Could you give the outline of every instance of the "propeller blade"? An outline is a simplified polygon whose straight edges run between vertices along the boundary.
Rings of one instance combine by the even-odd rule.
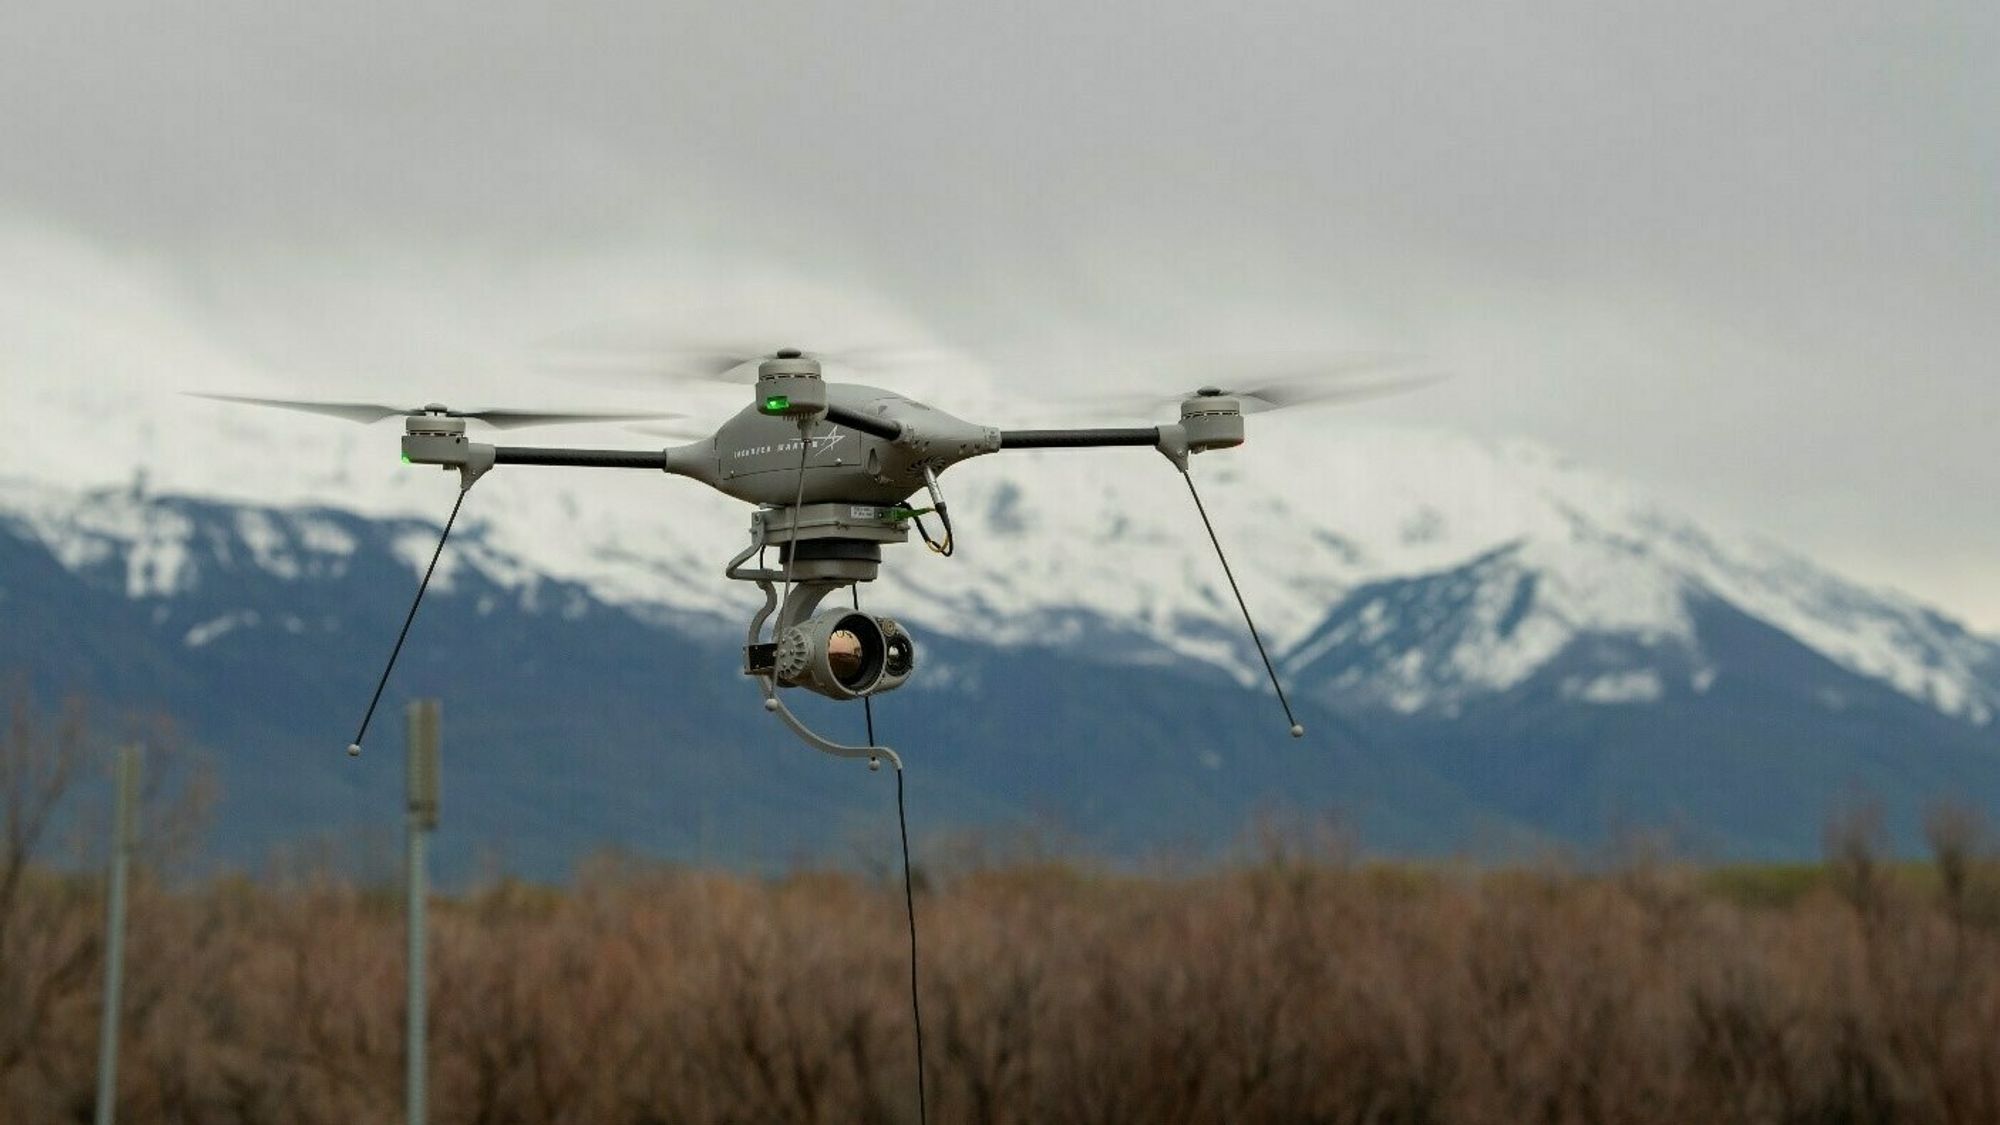
[[[448,415],[479,421],[498,429],[509,429],[545,425],[627,421],[643,419],[662,420],[686,416],[672,412],[556,412],[492,409],[466,412],[448,411]]]
[[[194,392],[185,392],[191,396],[221,401],[286,409],[318,414],[366,424],[410,413],[404,409],[380,404],[287,400],[238,395]]]
[[[1239,399],[1244,413],[1249,414],[1323,403],[1353,402],[1393,396],[1445,381],[1450,376],[1443,374],[1429,374],[1378,380],[1370,383],[1340,382],[1307,378],[1268,383],[1239,391],[1223,391]]]
[[[1156,372],[1163,367],[1176,379],[1208,374],[1211,382],[1176,394],[1144,389],[1066,397],[1095,411],[1127,413],[1152,412],[1196,396],[1215,395],[1237,399],[1246,415],[1315,404],[1365,400],[1397,394],[1441,381],[1449,376],[1435,373],[1399,374],[1413,364],[1409,357],[1378,354],[1335,353],[1321,356],[1269,355],[1192,362],[1174,361],[1152,365]]]
[[[537,366],[558,373],[623,376],[749,385],[756,381],[756,365],[787,348],[783,343],[761,345],[749,340],[674,341],[627,331],[579,331],[559,336],[540,349],[543,357]],[[948,355],[940,349],[909,345],[874,343],[857,347],[821,350],[790,349],[825,365],[859,369],[875,369],[921,363],[942,363]]]
[[[682,383],[754,383],[754,366],[762,357],[732,353],[632,353],[592,352],[544,355],[533,366],[544,372],[559,375],[604,376]],[[738,369],[750,369],[750,378],[736,377]]]
[[[637,420],[642,419],[657,420],[685,417],[674,412],[566,412],[495,409],[464,411],[442,409],[444,415],[481,422],[498,430],[543,425]],[[331,402],[277,399],[239,395],[187,392],[193,397],[308,412],[364,424],[382,421],[392,417],[408,417],[433,412],[432,408],[403,408],[375,403]]]

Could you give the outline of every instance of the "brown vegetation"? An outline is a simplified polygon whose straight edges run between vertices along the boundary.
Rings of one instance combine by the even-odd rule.
[[[1764,1123],[2000,1121],[2000,882],[1973,814],[1944,807],[1927,822],[1934,862],[1922,868],[1884,862],[1879,818],[1864,811],[1833,823],[1823,866],[1696,871],[1644,862],[1606,873],[1364,866],[1341,862],[1339,841],[1271,829],[1256,863],[1217,874],[1134,879],[1048,863],[977,864],[924,880],[918,897],[931,1119],[942,1122]],[[562,891],[508,883],[434,904],[431,963],[432,1120],[441,1123],[906,1122],[916,1120],[901,885],[825,872],[764,880],[603,862]],[[318,876],[165,887],[141,877],[134,893],[119,1098],[121,1122],[341,1123],[400,1119],[403,918],[399,893]],[[102,890],[78,852],[56,869],[39,860],[76,780],[101,775],[78,710],[47,722],[16,706],[0,755],[0,1124],[89,1121],[101,972]],[[148,801],[149,856],[170,852],[201,805],[201,785]]]
[[[939,882],[920,898],[932,1119],[977,1122],[1989,1122],[2000,1120],[2000,945],[1985,868],[1958,858],[1921,877],[1835,847],[1835,862],[1770,894],[1683,870],[1468,873],[1271,860],[1227,875],[1152,879],[1098,876],[1056,866],[971,872]],[[564,892],[511,884],[436,903],[433,959],[433,1120],[443,1123],[913,1121],[913,1075],[900,888],[825,873],[772,881],[607,865]],[[120,1120],[152,1122],[340,1122],[396,1120],[400,1104],[401,919],[396,895],[321,878],[281,888],[229,881],[173,893],[145,887],[136,902]],[[101,916],[96,892],[79,881],[37,876],[22,883],[34,924],[9,942],[0,1009],[11,1049],[0,1061],[7,1121],[87,1119],[97,983],[90,938]]]

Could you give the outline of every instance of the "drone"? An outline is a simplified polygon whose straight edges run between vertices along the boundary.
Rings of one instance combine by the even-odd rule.
[[[402,460],[459,473],[460,491],[348,753],[356,755],[467,492],[489,471],[508,465],[656,471],[690,479],[752,506],[748,543],[722,568],[726,579],[756,584],[765,600],[749,621],[741,671],[756,682],[764,707],[808,745],[829,755],[903,767],[894,751],[873,741],[858,746],[841,743],[812,730],[783,700],[785,689],[801,689],[836,700],[868,700],[907,684],[918,669],[916,641],[894,617],[861,611],[857,587],[878,578],[885,545],[907,543],[912,527],[933,553],[950,556],[955,532],[939,479],[950,467],[973,458],[1022,450],[1145,447],[1161,453],[1185,480],[1295,739],[1304,736],[1188,468],[1191,457],[1244,444],[1246,415],[1278,408],[1396,393],[1434,380],[1426,376],[1355,383],[1335,367],[1231,388],[1211,384],[1178,395],[1178,419],[1161,425],[1117,428],[1003,429],[966,420],[888,389],[826,379],[823,354],[787,348],[761,354],[728,353],[702,374],[735,382],[754,370],[753,399],[706,438],[656,451],[492,445],[469,440],[468,421],[503,429],[537,425],[678,417],[671,414],[564,413],[499,410],[458,411],[436,403],[413,409],[370,403],[313,402],[215,394],[200,397],[312,412],[367,423],[403,416]],[[853,591],[851,608],[821,609],[842,590]]]

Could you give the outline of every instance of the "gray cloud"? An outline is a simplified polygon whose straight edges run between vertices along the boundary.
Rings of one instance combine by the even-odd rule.
[[[11,221],[49,224],[170,272],[192,316],[255,362],[322,382],[350,370],[494,361],[592,311],[703,323],[691,310],[837,293],[817,309],[750,309],[790,324],[866,310],[875,325],[918,327],[992,356],[1212,350],[1268,341],[1422,351],[1464,376],[1446,390],[1366,408],[1385,415],[1539,437],[1718,513],[2000,626],[1992,439],[2000,405],[1991,359],[1999,345],[2000,9],[1992,4],[1057,4],[349,4],[292,9],[247,4],[15,5],[0,39],[0,204]]]

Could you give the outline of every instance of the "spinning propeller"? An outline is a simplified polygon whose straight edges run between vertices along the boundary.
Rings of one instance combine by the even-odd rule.
[[[673,345],[628,337],[593,335],[566,337],[545,348],[539,367],[556,373],[627,375],[677,381],[748,385],[756,382],[758,365],[768,359],[810,359],[829,366],[857,370],[897,367],[943,360],[945,354],[937,349],[898,345],[880,345],[824,350],[804,350],[794,347],[766,348],[741,339],[689,345],[685,340]]]
[[[212,393],[195,393],[194,397],[286,409],[323,415],[363,424],[373,423],[393,417],[447,417],[477,421],[498,429],[507,429],[556,424],[672,419],[685,416],[670,412],[571,412],[498,409],[459,411],[434,403],[418,408],[405,408],[376,403],[307,401]]]
[[[1124,413],[1150,411],[1194,398],[1234,399],[1240,412],[1247,415],[1314,405],[1368,400],[1400,394],[1444,381],[1449,375],[1432,372],[1410,372],[1411,361],[1402,357],[1337,353],[1324,356],[1264,356],[1189,362],[1169,362],[1174,378],[1202,377],[1210,381],[1178,394],[1145,389],[1064,397],[1102,411]]]

